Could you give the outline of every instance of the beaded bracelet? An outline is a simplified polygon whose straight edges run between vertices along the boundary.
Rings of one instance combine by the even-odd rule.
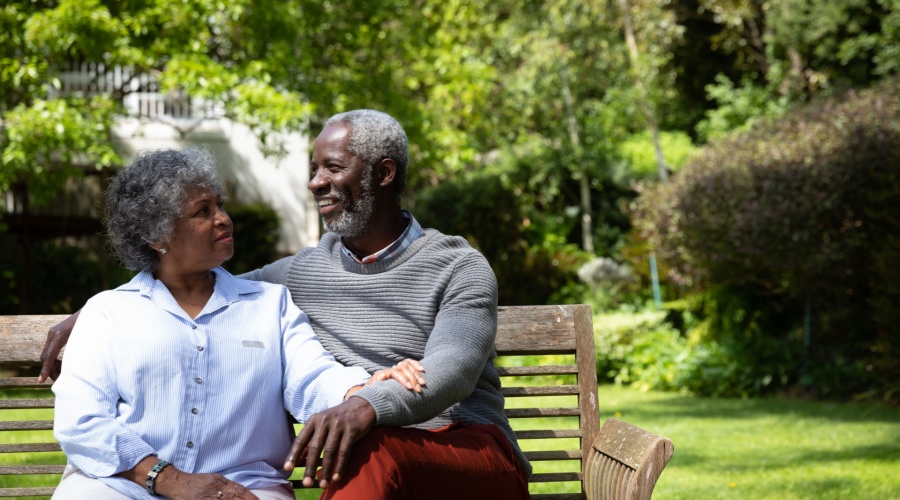
[[[155,481],[160,472],[166,467],[170,464],[166,461],[160,459],[157,464],[153,466],[152,470],[148,473],[146,481],[146,490],[152,495],[156,496],[155,489]]]

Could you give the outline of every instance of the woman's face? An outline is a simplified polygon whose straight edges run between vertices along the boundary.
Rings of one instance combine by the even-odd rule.
[[[172,238],[164,246],[168,251],[160,257],[160,267],[166,265],[168,271],[185,274],[193,272],[207,271],[220,265],[233,256],[234,250],[233,228],[231,219],[223,209],[220,195],[214,191],[197,189],[190,192],[182,211],[181,217],[177,220]]]

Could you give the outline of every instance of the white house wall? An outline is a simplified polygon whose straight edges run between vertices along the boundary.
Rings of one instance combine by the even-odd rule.
[[[188,131],[186,126],[132,118],[119,120],[113,130],[113,143],[127,163],[138,151],[146,149],[180,148],[192,145],[206,146],[217,160],[220,171],[236,201],[243,203],[265,203],[277,211],[281,217],[279,253],[291,254],[305,247],[315,245],[319,237],[319,226],[317,210],[307,188],[309,169],[309,142],[307,137],[297,133],[285,135],[287,155],[281,158],[265,157],[260,151],[258,139],[247,126],[226,119],[204,120]]]

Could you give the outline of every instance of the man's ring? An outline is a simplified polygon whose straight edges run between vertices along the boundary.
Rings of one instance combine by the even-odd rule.
[[[217,493],[217,498],[221,498],[223,494],[223,493],[220,489]]]

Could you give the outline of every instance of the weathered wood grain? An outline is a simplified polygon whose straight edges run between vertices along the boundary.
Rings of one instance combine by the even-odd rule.
[[[41,398],[39,399],[12,399],[0,400],[0,409],[43,409],[54,408],[55,403],[55,399],[51,398]]]
[[[649,499],[656,482],[673,453],[673,446],[671,441],[616,419],[609,419],[604,424],[598,435],[592,444],[592,450],[586,457],[584,471],[585,476],[584,487],[589,498],[641,500]]]
[[[30,362],[39,364],[40,355],[47,337],[48,329],[68,316],[64,315],[22,315],[18,316],[0,316],[0,366],[19,365],[26,364]]]

